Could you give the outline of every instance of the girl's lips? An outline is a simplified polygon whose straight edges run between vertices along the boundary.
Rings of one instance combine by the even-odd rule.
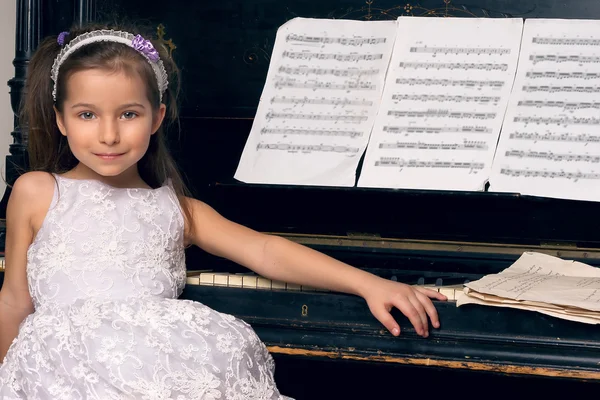
[[[119,157],[125,153],[97,153],[95,155],[102,159],[109,160],[115,159]]]

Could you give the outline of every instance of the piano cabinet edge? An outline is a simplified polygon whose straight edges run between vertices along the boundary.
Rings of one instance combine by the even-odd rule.
[[[554,378],[566,380],[575,380],[583,382],[591,382],[600,383],[600,368],[596,371],[588,370],[575,370],[567,368],[536,367],[514,364],[484,361],[466,361],[450,360],[427,357],[407,357],[377,354],[349,350],[325,350],[294,347],[286,347],[274,345],[266,345],[271,354],[293,358],[301,357],[313,359],[340,359],[346,361],[354,361],[391,364],[420,367],[488,372],[510,376],[518,375],[525,376],[532,376],[544,378]]]

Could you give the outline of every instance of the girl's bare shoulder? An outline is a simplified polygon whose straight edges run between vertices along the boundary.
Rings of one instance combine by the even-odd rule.
[[[38,230],[51,204],[55,187],[55,179],[50,173],[39,171],[32,171],[22,175],[17,179],[12,187],[9,202],[13,205],[9,209],[20,214],[23,217],[27,216],[30,221],[34,231]]]

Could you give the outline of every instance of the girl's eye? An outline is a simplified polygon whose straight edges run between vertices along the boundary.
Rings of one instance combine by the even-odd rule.
[[[79,115],[81,119],[92,119],[94,116],[94,114],[90,112],[84,112]]]
[[[136,117],[138,115],[134,112],[126,112],[122,114],[125,119],[132,119]]]

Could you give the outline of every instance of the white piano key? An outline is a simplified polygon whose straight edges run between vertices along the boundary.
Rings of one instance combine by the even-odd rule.
[[[267,290],[271,290],[271,280],[266,278],[262,277],[259,276],[257,280],[257,286],[256,284],[257,289]]]
[[[285,282],[277,281],[272,281],[271,286],[273,291],[274,290],[286,290],[286,284]]]
[[[229,278],[230,274],[226,273],[215,273],[213,278],[213,282],[214,286],[218,286],[227,287],[229,286]]]
[[[229,276],[229,287],[242,288],[243,284],[243,276],[238,274],[233,274]]]
[[[255,276],[244,275],[242,278],[242,286],[243,288],[256,289],[257,287],[258,278],[259,277]]]

